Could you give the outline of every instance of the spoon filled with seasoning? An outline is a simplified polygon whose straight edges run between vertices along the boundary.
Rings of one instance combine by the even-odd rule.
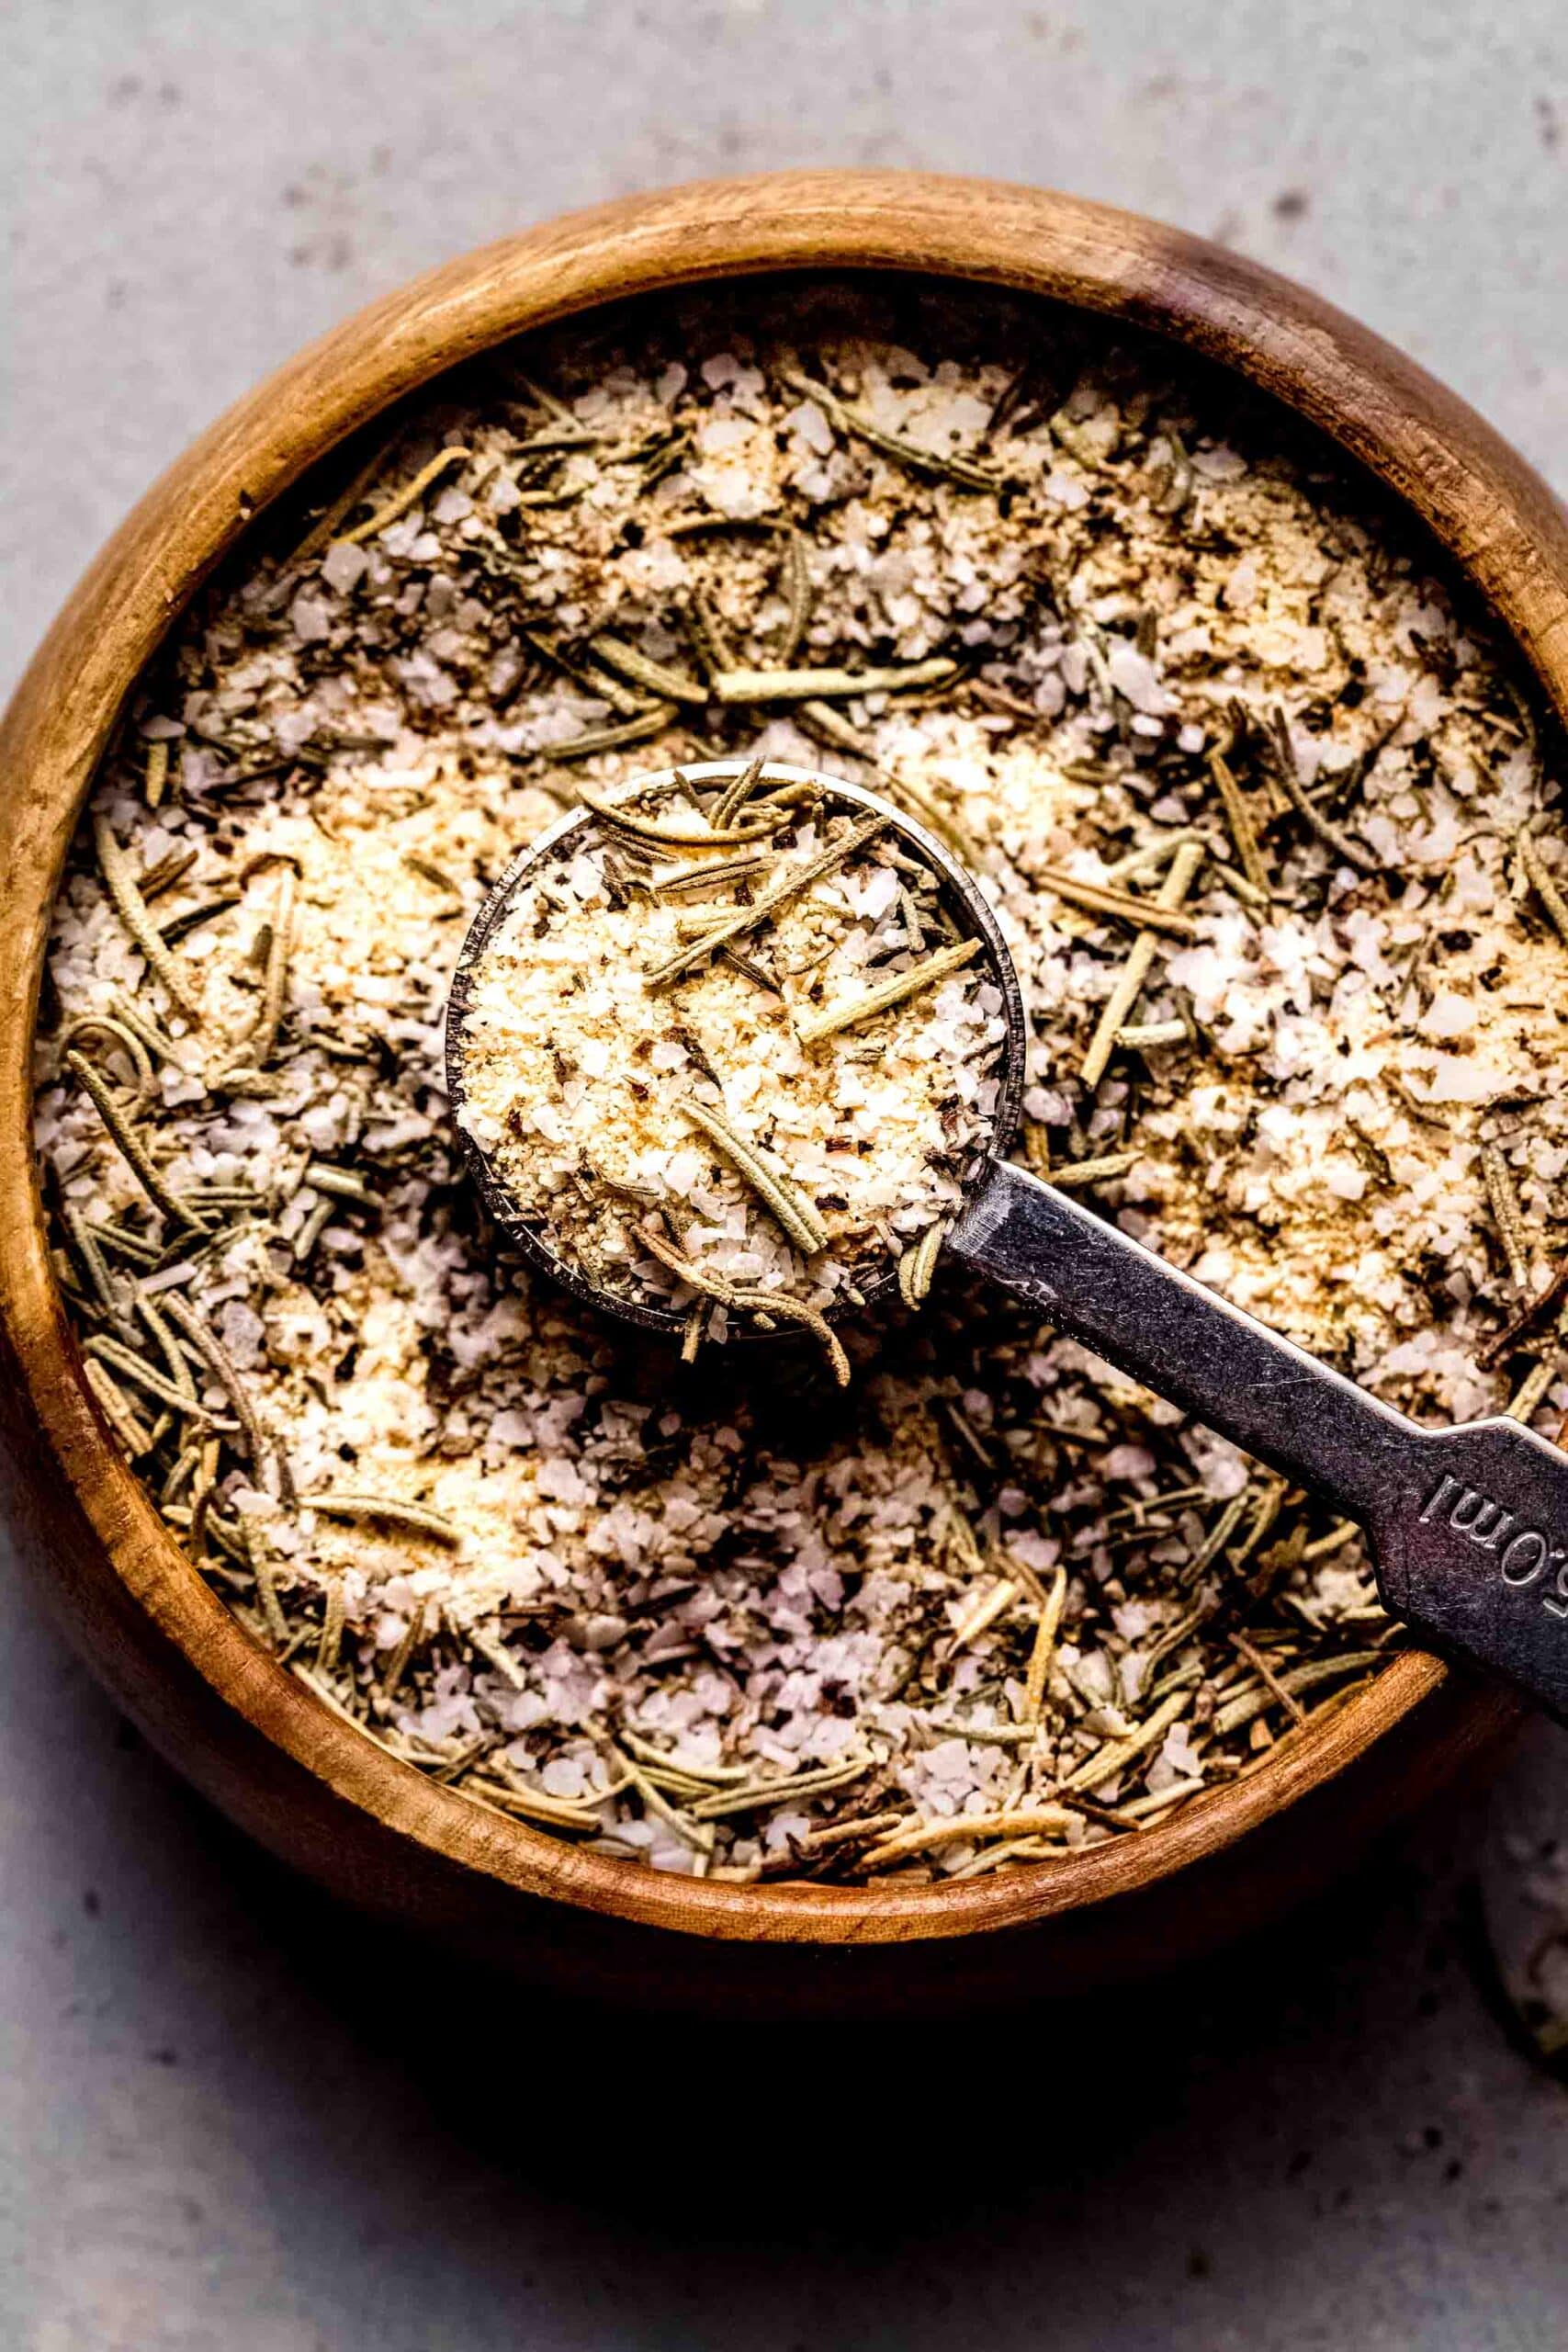
[[[1029,1031],[1014,966],[982,887],[929,830],[865,787],[768,760],[689,763],[581,800],[501,878],[467,935],[446,1018],[449,1091],[463,1144],[485,1199],[536,1266],[595,1307],[678,1339],[683,1358],[752,1333],[810,1332],[840,1384],[851,1369],[835,1325],[893,1293],[918,1306],[943,1254],[1021,1295],[1059,1328],[1273,1468],[1325,1496],[1368,1532],[1384,1607],[1440,1645],[1508,1676],[1557,1713],[1568,1716],[1568,1456],[1511,1418],[1427,1430],[1204,1287],[1055,1186],[1009,1160],[1024,1091]]]

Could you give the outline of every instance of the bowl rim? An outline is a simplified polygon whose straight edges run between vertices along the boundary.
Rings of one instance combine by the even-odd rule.
[[[1568,514],[1531,469],[1475,413],[1384,341],[1292,281],[1183,232],[1060,193],[987,180],[880,171],[812,171],[695,183],[573,213],[451,260],[375,302],[309,345],[230,409],[155,483],[83,576],[23,678],[0,729],[0,858],[9,877],[0,986],[0,1325],[26,1431],[77,1529],[51,1564],[95,1631],[93,1663],[196,1784],[287,1850],[290,1838],[211,1749],[212,1699],[246,1753],[257,1736],[373,1826],[494,1885],[630,1922],[727,1940],[840,1945],[921,1941],[1022,1925],[1142,1890],[1222,1850],[1345,1771],[1430,1702],[1451,1678],[1436,1657],[1406,1650],[1354,1697],[1314,1716],[1244,1779],[1193,1800],[1163,1826],[987,1880],[861,1889],[697,1881],[587,1853],[429,1781],[338,1715],[243,1630],[176,1544],[111,1438],[85,1379],[48,1256],[32,1133],[32,1043],[51,910],[82,803],[126,694],[195,591],[251,521],[333,447],[431,378],[512,336],[612,302],[719,278],[794,271],[900,273],[969,280],[1119,317],[1230,367],[1325,432],[1417,514],[1529,660],[1559,714],[1568,717]],[[1510,1694],[1481,1688],[1435,1737],[1433,1765],[1521,1712]],[[160,1720],[153,1692],[172,1651],[207,1689]]]

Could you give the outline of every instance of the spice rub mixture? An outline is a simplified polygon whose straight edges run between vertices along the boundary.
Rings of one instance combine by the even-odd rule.
[[[789,281],[598,316],[442,383],[264,522],[171,638],[106,758],[59,898],[39,1052],[38,1136],[59,1276],[104,1415],[195,1564],[289,1670],[417,1770],[604,1853],[716,1876],[967,1876],[1145,1827],[1258,1765],[1377,1670],[1390,1642],[1355,1532],[999,1295],[969,1295],[926,1245],[902,1306],[840,1327],[854,1384],[837,1389],[815,1344],[675,1352],[601,1320],[521,1270],[467,1177],[444,1088],[443,1009],[467,926],[519,846],[568,808],[681,761],[828,758],[937,829],[984,881],[1023,982],[1032,1029],[1022,1144],[1034,1166],[1396,1404],[1435,1419],[1505,1406],[1551,1433],[1562,1419],[1568,865],[1547,746],[1506,659],[1438,575],[1430,551],[1315,439],[1167,348],[998,298]]]
[[[712,774],[683,768],[606,802],[590,790],[591,819],[521,874],[467,967],[450,1047],[462,1063],[457,1117],[503,1185],[508,1212],[597,1290],[687,1314],[687,1351],[728,1337],[729,1314],[809,1322],[844,1383],[849,1363],[821,1319],[824,1308],[856,1304],[925,1241],[932,1257],[991,1136],[1007,1035],[1002,988],[944,906],[934,864],[911,854],[908,837],[823,779],[755,761]]]

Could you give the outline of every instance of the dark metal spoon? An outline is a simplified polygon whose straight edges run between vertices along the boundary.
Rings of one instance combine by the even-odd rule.
[[[1055,1325],[1273,1468],[1324,1496],[1367,1532],[1383,1606],[1437,1644],[1506,1675],[1559,1716],[1568,1718],[1568,1454],[1505,1416],[1439,1430],[1420,1426],[1176,1269],[1093,1212],[1007,1159],[1021,1098],[1028,1033],[1017,978],[990,910],[974,880],[928,832],[871,792],[824,777],[833,797],[878,813],[937,873],[961,927],[984,938],[1004,998],[1008,1035],[994,1148],[945,1244],[946,1252],[1024,1297]],[[501,882],[471,929],[450,1001],[446,1050],[454,1102],[461,1102],[468,981],[474,961],[529,867],[592,817],[576,811],[547,832]],[[582,1299],[630,1321],[674,1329],[682,1318],[594,1290],[509,1212],[504,1189],[466,1130],[460,1130],[481,1186],[536,1262]],[[686,768],[694,783],[736,776],[743,763],[727,760]],[[770,765],[769,781],[805,774]]]

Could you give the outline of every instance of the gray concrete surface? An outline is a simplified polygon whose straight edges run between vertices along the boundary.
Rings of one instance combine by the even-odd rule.
[[[1547,2351],[1567,2334],[1568,2097],[1514,2046],[1493,1999],[1473,1882],[1519,1801],[1568,1816],[1568,1740],[1536,1733],[1497,1800],[1448,1804],[1300,1922],[1158,1991],[970,2032],[764,2036],[550,2015],[382,1942],[291,1887],[194,1803],[122,1727],[39,1620],[7,1564],[0,1591],[0,2344],[21,2352],[601,2352],[601,2347],[1060,2347],[1060,2352]],[[710,5],[268,0],[13,0],[1,10],[0,683],[8,684],[75,573],[136,492],[222,404],[310,334],[414,269],[520,222],[614,192],[716,170],[843,160],[983,170],[1104,196],[1223,237],[1309,280],[1427,360],[1568,483],[1564,198],[1568,192],[1568,30],[1559,0],[1519,0],[1492,15],[1451,0],[1216,0]]]

